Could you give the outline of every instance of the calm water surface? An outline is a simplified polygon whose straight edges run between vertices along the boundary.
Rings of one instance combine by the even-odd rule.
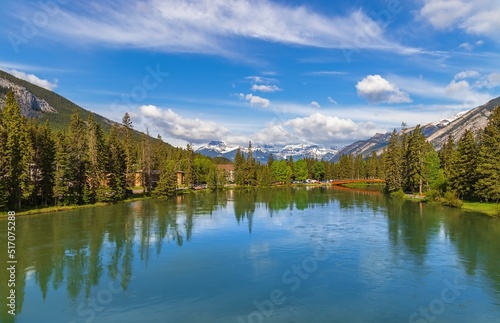
[[[15,322],[374,322],[500,322],[500,220],[442,207],[390,200],[375,192],[357,192],[328,188],[301,188],[201,193],[164,200],[151,200],[44,215],[17,218],[17,311]],[[0,319],[4,322],[14,321],[6,308],[8,271],[2,269],[0,276],[2,306]],[[5,267],[7,252],[6,219],[0,219],[0,250]]]

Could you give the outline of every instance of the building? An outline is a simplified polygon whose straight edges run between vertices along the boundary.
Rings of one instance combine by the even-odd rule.
[[[220,171],[224,171],[227,181],[231,183],[234,183],[234,165],[232,164],[218,164],[217,166],[217,170]]]
[[[184,177],[185,173],[182,171],[178,171],[176,172],[177,182],[176,184],[178,187],[183,185],[185,181],[185,175]]]

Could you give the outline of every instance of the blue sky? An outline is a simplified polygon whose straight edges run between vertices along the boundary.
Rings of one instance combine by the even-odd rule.
[[[160,135],[173,145],[184,146],[188,142],[199,145],[215,139],[243,145],[247,142],[283,144],[314,143],[329,146],[341,146],[399,126],[403,120],[409,125],[436,121],[482,104],[500,94],[500,33],[500,2],[488,0],[351,0],[347,1],[257,0],[153,0],[83,1],[59,0],[21,1],[7,0],[0,3],[0,68],[59,93],[85,108],[117,121],[129,111],[136,129]]]

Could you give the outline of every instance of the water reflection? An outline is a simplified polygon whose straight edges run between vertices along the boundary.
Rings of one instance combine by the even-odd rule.
[[[305,216],[314,216],[316,207],[329,207],[333,214],[346,214],[355,209],[386,217],[388,239],[395,255],[407,252],[412,262],[423,267],[437,240],[444,239],[454,244],[464,270],[470,276],[485,275],[491,285],[490,291],[500,302],[500,221],[476,215],[468,215],[457,210],[390,199],[378,192],[371,191],[324,188],[283,188],[279,189],[255,189],[185,195],[171,199],[142,201],[99,208],[84,209],[47,215],[21,217],[17,219],[17,237],[16,241],[17,257],[17,313],[22,313],[27,281],[34,282],[40,291],[41,301],[45,301],[55,291],[66,289],[67,297],[75,301],[80,299],[87,300],[91,297],[92,290],[104,281],[117,282],[126,291],[132,278],[135,260],[147,267],[152,256],[170,252],[163,248],[180,247],[192,241],[201,220],[216,220],[214,215],[221,216],[222,212],[234,214],[235,224],[248,226],[248,234],[253,234],[255,224],[260,218],[256,217],[257,211],[265,210],[270,218],[298,211]],[[0,298],[5,300],[8,295],[7,289],[8,271],[0,270]],[[2,254],[6,249],[6,220],[2,218],[0,233]],[[13,321],[13,317],[7,314],[7,306],[1,306],[1,322]]]

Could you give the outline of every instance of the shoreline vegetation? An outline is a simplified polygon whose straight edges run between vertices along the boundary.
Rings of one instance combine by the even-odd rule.
[[[321,160],[311,157],[295,160],[290,155],[285,159],[277,159],[271,154],[266,163],[254,158],[251,141],[246,148],[238,148],[233,161],[219,157],[210,158],[194,152],[190,144],[184,149],[169,145],[159,136],[155,139],[150,136],[148,131],[139,138],[134,138],[131,117],[125,113],[121,124],[114,124],[107,133],[89,116],[85,122],[76,111],[71,117],[66,131],[54,133],[47,123],[43,125],[22,115],[14,94],[10,91],[6,97],[5,105],[0,111],[0,211],[16,211],[20,214],[33,214],[105,205],[142,198],[159,198],[188,194],[201,188],[216,191],[235,187],[239,189],[263,187],[348,184],[344,187],[372,194],[382,191],[393,196],[406,197],[405,193],[411,193],[410,198],[425,196],[425,201],[500,216],[500,208],[493,203],[500,203],[500,164],[498,160],[500,153],[500,107],[494,109],[485,128],[477,133],[466,130],[459,139],[450,137],[439,151],[427,140],[420,125],[408,130],[403,122],[401,132],[394,129],[385,148],[381,152],[371,151],[369,155],[353,154],[339,156],[337,160]],[[379,185],[368,184],[363,182],[379,182]]]
[[[439,205],[459,209],[468,212],[480,213],[495,218],[500,218],[500,204],[496,203],[476,202],[464,202],[460,201],[457,206],[445,201],[438,201],[431,199],[425,195],[420,196],[417,194],[408,194],[401,191],[387,195],[393,198],[399,198],[414,202]],[[119,203],[127,203],[150,199],[160,199],[166,197],[156,197],[142,193],[135,193],[131,197],[115,203],[98,202],[94,204],[55,206],[42,207],[33,209],[29,209],[16,212],[16,216],[36,215],[87,208],[108,206]],[[337,185],[333,185],[329,183],[310,183],[292,184],[287,187],[340,187],[347,189],[351,189],[357,192],[365,190],[370,190],[382,193],[384,192],[384,183],[373,183],[361,182],[359,183],[354,183]],[[208,189],[198,190],[180,189],[176,193],[176,195],[191,194],[195,194],[199,192],[211,191]],[[224,189],[227,190],[235,189],[239,190],[244,189],[254,189],[257,187],[251,186],[236,186],[228,184]],[[271,185],[270,188],[280,188],[288,186],[285,185]],[[8,213],[1,213],[0,218],[6,218]]]

